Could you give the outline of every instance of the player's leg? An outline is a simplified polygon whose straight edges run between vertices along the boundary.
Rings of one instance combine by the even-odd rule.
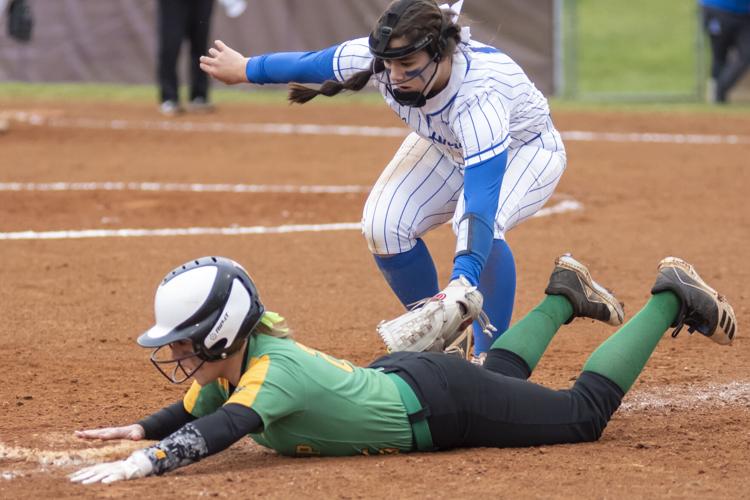
[[[428,394],[437,393],[429,403],[432,416],[429,421],[434,443],[444,447],[467,446],[524,446],[591,441],[598,439],[612,415],[644,366],[659,340],[671,326],[687,325],[720,344],[729,344],[736,333],[736,318],[729,303],[705,283],[690,265],[679,259],[667,258],[660,263],[658,277],[652,291],[653,296],[641,311],[607,340],[591,355],[572,389],[556,391],[526,381],[504,376],[484,370],[467,370],[456,363],[443,369],[445,391],[441,395],[438,388],[428,386]],[[461,424],[452,424],[450,413]],[[421,378],[419,384],[429,384]]]
[[[733,45],[736,50],[735,57],[730,60],[723,68],[717,79],[717,97],[724,96],[725,101],[729,92],[744,75],[750,66],[750,16],[739,16],[735,23],[733,34]]]
[[[512,315],[515,297],[516,281],[516,275],[515,262],[511,248],[504,239],[494,239],[491,250],[481,274],[478,288],[484,297],[483,309],[497,331],[492,337],[484,333],[477,321],[472,324],[474,339],[474,360],[480,365],[484,360],[483,353],[487,353],[492,343],[496,339],[508,329]]]
[[[381,272],[396,295],[404,306],[435,294],[440,290],[433,260],[421,236],[430,230],[450,220],[453,215],[457,199],[463,184],[463,179],[458,167],[429,142],[412,133],[405,140],[374,186],[365,205],[362,224],[363,234]]]
[[[510,328],[492,344],[484,364],[486,369],[508,376],[525,379],[529,377],[554,336],[562,325],[569,323],[576,317],[586,317],[616,326],[622,324],[624,313],[621,305],[613,294],[594,281],[587,267],[569,255],[563,255],[557,259],[545,291],[546,296],[542,302]]]
[[[160,98],[162,103],[168,102],[179,103],[177,68],[177,62],[182,41],[185,34],[185,29],[187,18],[187,4],[181,0],[158,0],[158,67],[157,71],[160,88]]]
[[[691,265],[680,259],[670,257],[663,260],[659,265],[659,273],[649,301],[637,314],[598,348],[590,357],[584,367],[584,372],[596,373],[611,380],[619,386],[624,393],[628,391],[642,370],[664,332],[671,326],[677,327],[675,334],[686,324],[692,330],[696,330],[720,344],[729,344],[736,333],[736,319],[731,305],[704,282]]]
[[[427,421],[434,447],[445,450],[458,447],[485,446],[505,447],[593,441],[599,437],[607,423],[606,412],[615,410],[622,396],[618,388],[604,377],[591,373],[584,374],[581,379],[592,379],[587,384],[577,384],[571,390],[557,391],[520,379],[501,375],[464,361],[457,357],[434,353],[400,353],[376,361],[372,366],[395,372],[413,386],[428,414]]]
[[[474,327],[475,357],[482,358],[496,338],[508,328],[512,314],[516,280],[514,259],[510,248],[505,240],[505,233],[513,227],[534,214],[546,203],[553,193],[566,165],[566,158],[564,150],[556,150],[558,144],[551,141],[559,141],[559,135],[552,129],[531,144],[510,150],[508,156],[508,163],[501,187],[495,225],[493,248],[481,274],[479,288],[484,298],[484,310],[491,322],[497,329],[497,333],[491,338],[482,332],[481,327],[475,322]],[[464,212],[464,200],[460,197],[454,220],[454,232]],[[545,138],[550,144],[544,143]]]
[[[714,81],[718,80],[719,75],[726,64],[728,54],[731,43],[731,38],[729,32],[723,25],[723,15],[722,11],[710,8],[703,7],[703,21],[705,30],[709,37],[712,55],[711,70],[711,76]]]
[[[200,69],[200,57],[207,52],[211,17],[214,2],[211,0],[191,0],[188,24],[188,35],[190,43],[190,72],[191,76],[190,95],[190,101],[197,103],[196,99],[200,99],[205,104],[208,99],[208,91],[209,81],[207,73]]]

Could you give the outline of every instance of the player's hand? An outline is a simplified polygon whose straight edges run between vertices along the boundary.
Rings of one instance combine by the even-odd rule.
[[[200,57],[200,65],[201,69],[212,77],[226,84],[248,83],[246,72],[246,66],[249,59],[225,44],[220,40],[215,40],[215,47],[210,48],[207,55]]]
[[[389,352],[408,351],[420,352],[427,351],[441,352],[454,345],[456,341],[463,338],[462,334],[466,327],[476,319],[489,336],[495,330],[482,310],[483,295],[467,280],[463,276],[453,281],[437,295],[422,300],[412,305],[412,309],[398,317],[389,321],[383,321],[376,327]]]
[[[133,453],[128,459],[112,462],[102,463],[84,468],[68,476],[71,482],[81,483],[86,485],[100,482],[106,484],[122,480],[126,480],[140,478],[150,475],[153,471],[153,467],[150,460],[143,451],[140,450]]]
[[[133,424],[127,426],[117,427],[113,427],[75,431],[74,435],[79,438],[86,439],[91,439],[110,440],[117,439],[140,440],[145,437],[145,430],[140,424]]]

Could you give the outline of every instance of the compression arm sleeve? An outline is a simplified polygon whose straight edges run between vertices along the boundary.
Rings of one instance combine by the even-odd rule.
[[[195,419],[190,413],[185,410],[183,402],[179,401],[162,409],[155,413],[141,420],[137,423],[143,427],[145,431],[145,438],[151,440],[158,440],[167,436],[183,426],[187,423]]]
[[[153,474],[161,474],[198,461],[205,457],[222,451],[241,438],[251,432],[259,432],[263,427],[262,419],[253,409],[244,406],[230,403],[225,405],[215,412],[187,424],[155,445],[144,450],[153,467]]]
[[[246,76],[249,82],[257,84],[285,83],[292,82],[320,84],[327,80],[335,80],[335,75],[333,69],[333,58],[338,45],[316,52],[285,52],[271,53],[250,58],[246,66]]]
[[[464,183],[465,213],[459,224],[459,232],[453,270],[451,280],[463,275],[474,285],[478,285],[481,272],[491,249],[494,236],[494,222],[498,207],[500,190],[507,163],[507,149],[500,154],[485,161],[466,168],[464,174]]]

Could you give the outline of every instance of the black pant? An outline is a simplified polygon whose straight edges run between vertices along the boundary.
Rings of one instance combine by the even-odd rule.
[[[190,43],[190,100],[200,97],[207,100],[208,86],[208,76],[200,69],[199,62],[200,56],[205,54],[208,48],[208,41],[211,15],[213,7],[213,0],[159,0],[158,5],[158,77],[162,102],[169,100],[178,101],[177,61],[183,40],[187,38]]]
[[[434,446],[442,450],[460,447],[514,447],[594,441],[600,437],[611,416],[619,406],[624,395],[619,387],[607,378],[591,372],[583,372],[570,390],[552,390],[525,380],[531,373],[525,362],[515,354],[505,350],[490,350],[484,367],[477,366],[457,357],[438,353],[395,353],[376,360],[369,366],[382,368],[386,372],[394,372],[406,380],[416,393],[426,412]]]
[[[726,101],[728,93],[731,89],[743,75],[750,65],[750,14],[739,14],[723,10],[703,7],[703,18],[704,26],[710,38],[712,58],[711,74],[716,83],[716,99],[720,102]],[[736,49],[736,54],[731,54],[732,49]]]

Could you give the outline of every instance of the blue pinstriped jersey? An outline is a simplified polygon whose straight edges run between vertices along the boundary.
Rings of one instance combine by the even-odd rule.
[[[454,55],[451,75],[447,86],[420,108],[399,105],[387,91],[384,83],[374,76],[370,82],[377,87],[388,104],[410,128],[422,137],[431,141],[445,154],[466,167],[485,161],[501,153],[508,148],[515,148],[541,137],[545,149],[560,151],[564,148],[559,135],[551,124],[548,102],[523,71],[508,55],[482,43],[472,41],[459,45]],[[336,79],[342,81],[359,71],[370,68],[372,60],[367,37],[344,42],[336,49],[333,58],[333,68]]]

